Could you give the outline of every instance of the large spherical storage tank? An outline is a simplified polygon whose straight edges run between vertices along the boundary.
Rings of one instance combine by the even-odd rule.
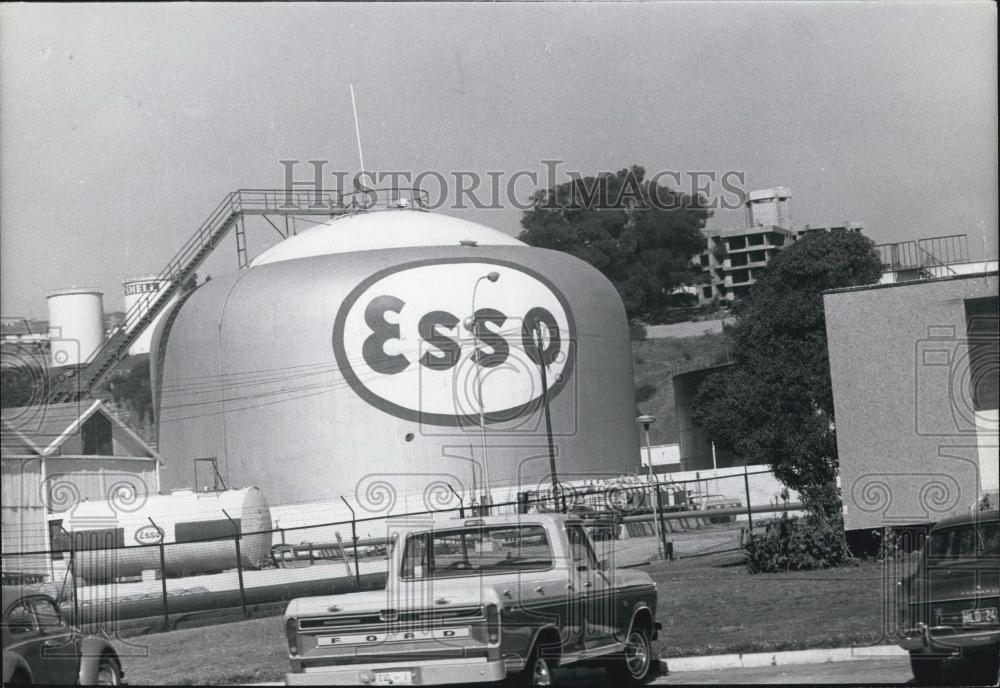
[[[272,542],[272,525],[268,503],[260,489],[251,487],[214,492],[196,492],[192,490],[177,490],[161,495],[142,495],[116,500],[82,501],[68,512],[51,516],[76,542],[73,564],[74,574],[91,583],[112,581],[117,578],[140,576],[144,570],[160,570],[159,542],[164,542],[164,560],[168,576],[180,576],[236,569],[236,546],[232,536],[236,527],[241,534],[240,555],[243,568],[255,568],[268,559]]]
[[[103,294],[99,289],[85,288],[73,288],[49,292],[46,296],[48,304],[49,330],[51,350],[51,365],[56,366],[77,365],[87,362],[104,341],[103,302]]]
[[[628,324],[620,297],[610,282],[591,266],[565,253],[534,248],[496,230],[449,216],[413,210],[385,210],[342,217],[283,241],[255,259],[248,269],[204,283],[175,306],[154,335],[152,358],[159,450],[166,459],[163,479],[168,486],[187,486],[195,457],[215,457],[226,484],[260,484],[273,505],[344,497],[374,512],[392,511],[401,493],[423,495],[424,509],[455,492],[469,496],[484,485],[529,490],[548,487],[550,473],[544,403],[548,403],[560,482],[618,475],[638,469],[639,453]],[[540,362],[544,362],[547,387],[543,393]]]

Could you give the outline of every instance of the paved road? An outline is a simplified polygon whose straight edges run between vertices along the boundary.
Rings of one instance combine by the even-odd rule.
[[[912,678],[907,658],[875,660],[856,660],[815,664],[767,667],[750,669],[734,669],[710,671],[678,672],[659,677],[649,685],[703,684],[787,684],[846,685],[889,684],[906,685]],[[607,688],[607,675],[603,671],[591,669],[559,669],[552,672],[555,686],[572,686],[582,688]],[[255,686],[277,686],[283,684],[275,683],[260,683]]]
[[[857,660],[823,663],[714,671],[680,672],[658,678],[654,684],[718,684],[722,683],[745,684],[872,684],[872,683],[906,685],[912,678],[907,657],[875,660]]]
[[[651,685],[701,684],[807,684],[830,685],[890,684],[905,685],[912,680],[908,660],[904,658],[870,660],[856,660],[810,664],[764,667],[760,668],[677,672],[658,677]],[[606,686],[606,674],[602,671],[590,669],[562,669],[552,672],[556,685],[596,688]]]
[[[732,669],[708,671],[684,671],[660,676],[650,685],[707,684],[781,684],[844,685],[911,685],[913,680],[907,657],[863,659],[810,664],[773,666],[748,669]],[[582,688],[606,688],[607,676],[604,671],[592,669],[567,669],[556,669],[552,675],[557,686],[574,686]],[[973,685],[973,682],[956,673],[950,680],[950,685]],[[279,683],[262,683],[250,685],[267,686],[283,685]]]

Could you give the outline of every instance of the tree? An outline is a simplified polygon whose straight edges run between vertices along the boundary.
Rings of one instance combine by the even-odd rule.
[[[518,237],[529,245],[567,252],[593,265],[613,283],[621,296],[630,319],[654,321],[668,308],[680,302],[671,292],[677,287],[698,281],[701,272],[690,260],[705,248],[705,240],[700,231],[711,214],[700,195],[690,196],[646,180],[643,167],[634,166],[613,174],[605,173],[596,177],[577,178],[553,188],[536,191],[521,223],[525,230]]]
[[[876,283],[881,275],[881,262],[872,242],[858,233],[832,232],[807,235],[777,255],[735,310],[737,321],[731,331],[734,342],[734,366],[708,377],[700,387],[693,408],[694,420],[718,446],[730,449],[751,463],[769,464],[778,479],[799,493],[809,512],[822,520],[842,522],[840,497],[836,485],[838,467],[834,412],[822,293],[830,289]]]
[[[0,371],[0,407],[5,408],[27,406],[40,403],[44,397],[46,386],[46,370],[43,366],[21,365],[15,366],[4,366]]]
[[[140,425],[154,420],[149,355],[141,355],[130,360],[112,375],[109,381],[105,386],[105,390],[110,392],[112,399],[116,405],[126,408],[132,413],[136,423]]]

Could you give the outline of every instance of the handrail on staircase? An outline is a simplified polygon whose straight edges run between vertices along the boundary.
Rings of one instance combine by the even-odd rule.
[[[402,209],[425,210],[428,205],[428,194],[418,189],[375,189],[347,194],[338,191],[278,189],[240,189],[229,192],[152,280],[167,285],[161,289],[143,294],[126,312],[121,324],[102,344],[87,363],[77,368],[75,376],[66,377],[49,392],[48,401],[60,401],[87,395],[102,381],[122,356],[176,294],[233,226],[236,220],[245,213],[294,215],[299,213],[339,215],[382,209]],[[74,390],[72,382],[78,383]]]

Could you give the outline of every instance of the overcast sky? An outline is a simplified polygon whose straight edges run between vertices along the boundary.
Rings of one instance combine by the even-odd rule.
[[[746,189],[790,186],[793,224],[862,220],[875,242],[967,233],[972,257],[997,256],[997,17],[994,3],[833,3],[713,4],[427,4],[3,5],[0,10],[0,204],[2,314],[45,317],[45,291],[74,285],[103,288],[106,311],[122,307],[122,278],[159,271],[226,193],[239,187],[278,188],[285,181],[279,159],[322,159],[352,175],[359,167],[348,84],[355,82],[366,166],[370,170],[503,172],[532,171],[545,177],[541,160],[564,160],[564,169],[590,173],[641,164],[649,171],[745,173]],[[521,210],[440,210],[517,234]],[[219,273],[237,265],[231,237],[202,272]],[[709,226],[742,226],[742,212],[717,212]]]

